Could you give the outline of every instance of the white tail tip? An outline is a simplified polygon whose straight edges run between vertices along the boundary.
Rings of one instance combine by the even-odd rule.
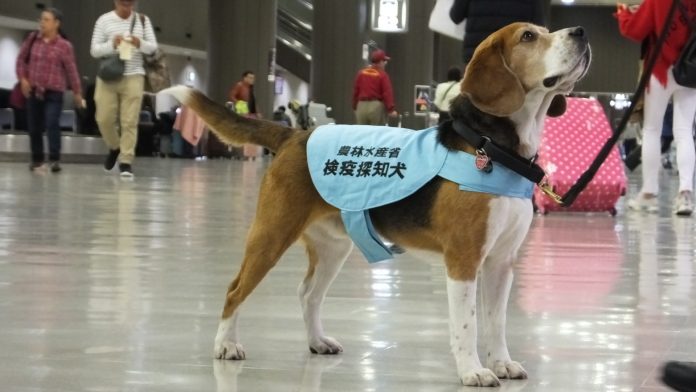
[[[193,88],[182,85],[175,85],[177,86],[170,87],[159,92],[171,95],[176,98],[180,103],[186,104],[194,90]]]

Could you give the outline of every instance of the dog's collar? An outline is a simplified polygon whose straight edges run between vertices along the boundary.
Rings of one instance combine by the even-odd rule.
[[[493,142],[489,137],[483,136],[467,126],[460,120],[453,120],[452,125],[454,130],[459,135],[468,143],[476,149],[477,157],[481,159],[483,163],[480,168],[478,165],[479,160],[477,159],[477,167],[483,170],[490,170],[491,166],[489,160],[496,162],[504,166],[518,174],[526,178],[543,188],[546,183],[546,175],[542,168],[535,163],[536,156],[530,160],[524,158],[512,151]]]

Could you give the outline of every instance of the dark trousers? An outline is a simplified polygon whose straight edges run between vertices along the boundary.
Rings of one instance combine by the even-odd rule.
[[[32,162],[40,163],[44,161],[43,132],[45,128],[48,137],[49,151],[49,161],[59,161],[61,148],[61,134],[59,124],[59,119],[62,111],[63,97],[63,92],[53,91],[46,91],[42,100],[38,98],[33,94],[27,101],[27,122],[29,133],[31,146]]]

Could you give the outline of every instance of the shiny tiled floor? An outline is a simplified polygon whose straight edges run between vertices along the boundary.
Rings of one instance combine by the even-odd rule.
[[[258,184],[266,162],[154,160],[140,159],[134,182],[125,182],[93,165],[66,165],[62,174],[30,174],[23,163],[0,163],[0,390],[13,392],[56,391],[474,391],[460,386],[449,350],[444,270],[440,261],[424,262],[405,256],[396,261],[369,266],[354,252],[329,293],[324,310],[326,330],[343,343],[346,352],[333,358],[309,355],[295,289],[306,268],[303,249],[295,245],[244,305],[240,328],[248,359],[242,362],[213,361],[212,346],[225,289],[239,265],[246,229],[253,216]],[[674,219],[666,206],[659,216],[620,213],[616,219],[604,214],[554,215],[536,218],[522,259],[518,265],[508,319],[508,335],[513,357],[523,362],[530,376],[528,381],[504,381],[499,391],[660,391],[659,368],[665,359],[696,360],[695,218]],[[673,193],[674,177],[664,176],[665,206]]]

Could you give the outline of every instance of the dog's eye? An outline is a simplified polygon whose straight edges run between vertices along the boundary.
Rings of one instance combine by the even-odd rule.
[[[534,40],[536,36],[535,35],[533,32],[529,31],[525,31],[522,35],[521,37],[521,41],[524,42],[529,42]]]

